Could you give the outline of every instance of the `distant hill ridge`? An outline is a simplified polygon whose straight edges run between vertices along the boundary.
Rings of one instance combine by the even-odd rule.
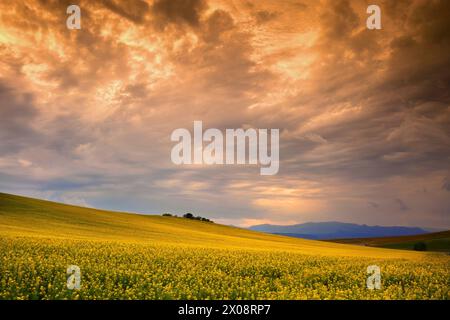
[[[383,237],[404,236],[424,234],[428,233],[427,230],[417,227],[391,226],[372,226],[349,223],[333,222],[312,222],[300,224],[283,226],[279,225],[262,224],[249,227],[250,230],[299,238],[322,240],[345,238],[349,239],[354,238],[377,237]]]

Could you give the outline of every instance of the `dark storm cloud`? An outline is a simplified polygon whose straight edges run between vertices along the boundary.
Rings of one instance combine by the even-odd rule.
[[[33,122],[39,114],[33,103],[33,94],[21,92],[4,84],[4,80],[0,79],[0,150],[3,155],[13,152],[15,152],[26,146],[32,145],[38,138],[38,134],[33,128]]]
[[[255,15],[257,23],[259,24],[263,24],[275,19],[278,17],[279,13],[275,12],[271,12],[266,10],[261,10],[263,11],[257,11]]]
[[[139,24],[144,22],[146,14],[149,12],[150,8],[148,4],[144,1],[140,0],[114,1],[116,0],[102,0],[102,4],[107,8],[113,12],[135,23]]]
[[[191,26],[198,26],[202,14],[207,7],[207,2],[204,0],[156,0],[152,6],[152,10],[157,19],[159,19],[159,23],[163,26],[170,23],[185,23]]]
[[[335,174],[364,179],[382,178],[399,174],[412,174],[429,170],[445,170],[450,152],[450,138],[449,81],[450,57],[448,31],[450,26],[444,12],[448,11],[448,1],[437,1],[427,5],[415,6],[407,18],[394,16],[392,21],[385,19],[385,25],[399,25],[399,20],[403,19],[411,24],[403,34],[398,30],[374,32],[363,29],[356,31],[361,23],[349,1],[332,1],[329,10],[322,15],[323,27],[319,44],[325,46],[321,49],[327,57],[314,74],[320,84],[317,91],[313,91],[311,100],[305,92],[298,99],[299,104],[307,103],[317,106],[321,114],[331,114],[340,110],[336,105],[349,105],[347,117],[333,121],[333,117],[322,126],[314,130],[329,144],[318,144],[301,140],[296,144],[292,141],[283,156],[297,159],[291,164],[296,168],[288,173],[304,168],[308,172],[327,175]],[[305,121],[305,115],[301,114],[285,122],[286,128]],[[387,50],[389,56],[381,61],[378,54]],[[429,33],[440,35],[433,38]],[[350,58],[342,59],[346,53]]]
[[[450,191],[450,178],[448,177],[447,177],[443,179],[442,185],[442,189],[447,190],[445,191]]]

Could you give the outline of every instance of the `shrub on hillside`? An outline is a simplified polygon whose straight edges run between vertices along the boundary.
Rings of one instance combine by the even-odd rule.
[[[202,221],[207,222],[213,222],[212,220],[199,216],[194,216],[194,215],[190,213],[186,213],[183,217],[189,219]]]
[[[414,250],[419,251],[426,251],[427,249],[426,243],[424,242],[418,242],[414,244]]]

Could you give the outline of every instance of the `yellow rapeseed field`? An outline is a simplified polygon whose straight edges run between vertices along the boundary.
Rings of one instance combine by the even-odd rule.
[[[448,299],[450,282],[450,257],[444,254],[424,253],[346,245],[268,235],[235,228],[178,218],[136,215],[93,210],[9,195],[0,194],[0,299]],[[381,290],[368,290],[366,286],[368,265],[378,265],[381,270]],[[67,269],[68,265],[77,265],[81,271],[81,289],[72,291],[67,288]]]

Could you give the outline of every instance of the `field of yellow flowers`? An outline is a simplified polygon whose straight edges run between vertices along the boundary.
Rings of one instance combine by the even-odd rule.
[[[450,257],[444,254],[373,248],[268,235],[241,229],[179,218],[135,215],[87,209],[9,195],[0,194],[0,299],[444,299],[449,300],[450,274]],[[367,268],[370,264],[381,268],[381,290],[367,290]],[[73,264],[80,268],[80,290],[72,290],[67,287],[67,268]]]
[[[341,257],[319,257],[291,252],[255,250],[193,248],[180,246],[107,243],[85,241],[53,240],[2,237],[0,241],[0,299],[448,299],[450,283],[448,259],[446,264],[439,255],[422,261]],[[367,290],[366,285],[366,269],[369,264],[376,264],[382,269],[382,290]],[[67,281],[66,269],[68,265],[78,265],[81,271],[81,290],[69,290],[66,285]]]

